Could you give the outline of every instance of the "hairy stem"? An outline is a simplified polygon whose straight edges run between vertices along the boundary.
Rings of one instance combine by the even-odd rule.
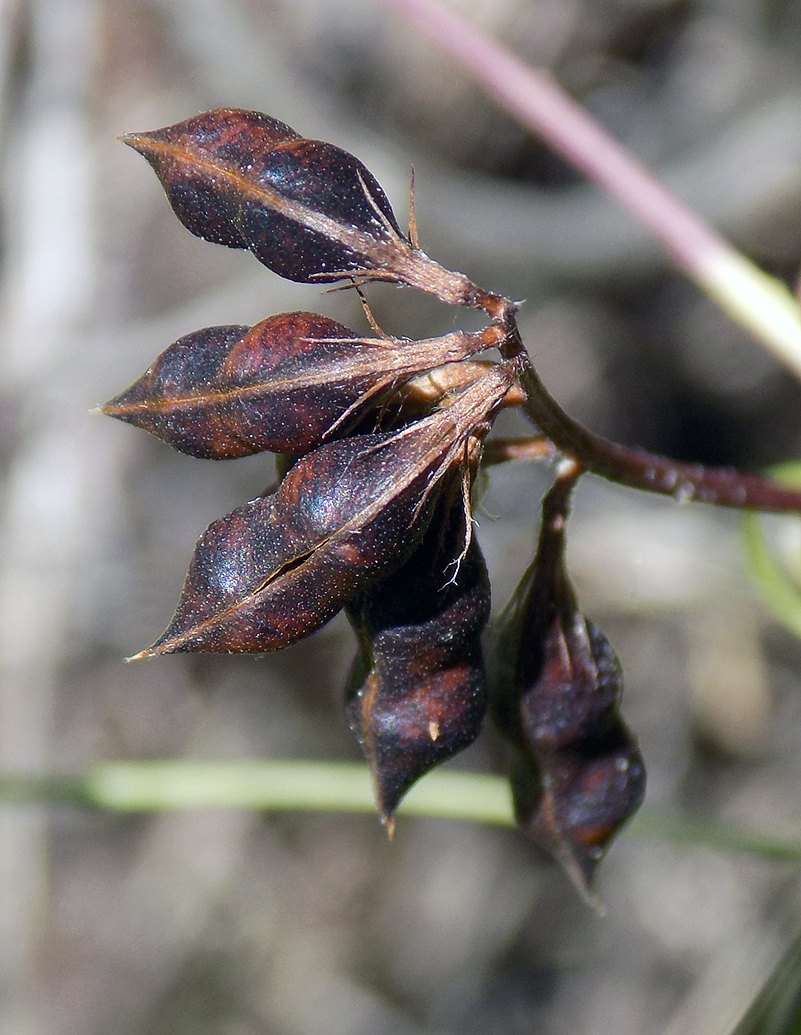
[[[551,396],[531,362],[513,319],[508,323],[508,338],[502,349],[504,356],[521,356],[523,364],[520,380],[527,397],[522,408],[534,425],[549,438],[560,452],[576,461],[589,471],[619,484],[649,492],[671,496],[681,502],[693,500],[732,508],[782,512],[801,511],[801,491],[756,475],[740,473],[736,469],[711,467],[676,460],[614,443],[586,429],[567,414]]]

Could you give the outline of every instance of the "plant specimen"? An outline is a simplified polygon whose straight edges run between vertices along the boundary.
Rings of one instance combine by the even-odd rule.
[[[644,761],[619,711],[622,680],[619,662],[607,639],[580,611],[564,565],[570,490],[585,470],[638,489],[725,506],[773,510],[799,509],[801,493],[757,476],[686,464],[607,442],[575,423],[551,398],[528,357],[517,327],[515,303],[436,263],[420,249],[413,215],[405,236],[380,185],[359,160],[332,144],[303,138],[283,123],[255,112],[221,108],[161,130],[123,138],[152,164],[179,219],[195,236],[245,250],[282,277],[305,283],[385,281],[426,291],[446,303],[482,310],[489,319],[484,329],[417,341],[365,336],[309,311],[274,315],[253,326],[205,327],[174,342],[135,384],[103,407],[106,413],[145,429],[190,455],[221,460],[269,450],[279,455],[280,484],[211,524],[197,544],[176,613],[164,634],[136,658],[187,651],[264,652],[283,648],[314,632],[343,608],[359,639],[345,706],[372,772],[379,813],[391,832],[398,803],[414,781],[476,739],[487,708],[510,746],[512,787],[518,821],[586,890],[612,837],[640,805],[645,785]],[[486,675],[480,637],[490,614],[490,586],[470,514],[477,468],[520,455],[538,456],[554,464],[555,482],[542,501],[542,522],[536,556],[520,582]],[[538,434],[516,441],[486,439],[500,410],[520,406]]]

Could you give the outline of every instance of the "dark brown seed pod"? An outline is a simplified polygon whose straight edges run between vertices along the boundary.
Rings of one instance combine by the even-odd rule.
[[[493,688],[493,717],[502,733],[516,748],[512,779],[517,817],[530,834],[557,857],[585,893],[597,865],[612,837],[641,804],[645,787],[645,769],[635,741],[617,711],[622,692],[622,670],[616,655],[605,635],[580,612],[565,566],[565,542],[570,493],[580,470],[568,462],[543,500],[541,529],[535,561],[522,580],[516,608],[499,649],[515,661]]]
[[[250,249],[262,263],[288,279],[304,282],[312,279],[328,281],[363,272],[367,258],[359,247],[359,237],[405,242],[387,199],[371,173],[353,156],[333,145],[301,138],[294,130],[262,113],[233,109],[217,109],[153,132],[126,135],[122,141],[141,153],[154,168],[180,221],[196,236],[232,247]]]
[[[225,460],[266,450],[296,454],[306,453],[330,438],[347,434],[370,407],[379,407],[387,391],[428,369],[460,361],[493,344],[493,327],[478,333],[455,332],[440,338],[406,342],[377,338],[359,338],[353,331],[331,319],[307,311],[274,315],[250,328],[238,326],[210,327],[175,341],[134,385],[102,407],[103,413],[145,429],[180,451],[199,457]]]
[[[318,629],[358,593],[402,564],[424,533],[436,498],[451,476],[463,476],[466,450],[473,436],[482,437],[516,374],[515,366],[497,364],[447,406],[398,432],[359,436],[328,443],[297,461],[273,494],[252,501],[211,525],[198,541],[182,595],[171,624],[155,644],[136,657],[184,651],[261,652],[280,649]]]
[[[409,242],[402,233],[387,198],[374,177],[357,158],[332,144],[303,138],[279,121],[258,112],[219,108],[157,131],[125,135],[121,140],[142,154],[154,169],[178,218],[195,236],[230,247],[249,249],[261,263],[285,278],[301,282],[330,282],[345,278],[378,279],[417,286],[453,304],[479,305],[494,313],[500,300],[481,291],[461,274],[446,271]]]
[[[420,545],[400,569],[348,606],[348,615],[360,639],[360,655],[354,667],[347,710],[350,725],[359,739],[372,773],[379,813],[391,832],[394,813],[402,797],[417,779],[470,744],[479,734],[487,706],[481,635],[490,614],[490,586],[486,566],[474,537],[462,558],[466,533],[462,509],[443,502]]]
[[[513,640],[514,670],[494,700],[497,722],[507,737],[521,746],[553,748],[568,745],[598,729],[617,704],[621,693],[622,674],[618,658],[605,636],[580,612],[565,566],[566,528],[569,498],[575,478],[559,478],[543,500],[541,527],[536,557],[517,590],[518,601],[503,648],[508,655]]]
[[[598,867],[612,839],[642,804],[645,791],[645,765],[636,742],[622,720],[615,718],[600,738],[555,751],[517,752],[512,768],[511,777],[516,820],[533,839],[554,855],[580,890],[587,897]]]

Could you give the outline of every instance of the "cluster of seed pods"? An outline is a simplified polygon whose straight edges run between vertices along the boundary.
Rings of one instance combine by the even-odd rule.
[[[227,459],[267,451],[281,455],[278,487],[212,523],[197,543],[177,609],[165,632],[136,658],[187,651],[264,652],[281,649],[314,632],[343,608],[357,634],[358,650],[347,693],[346,713],[371,769],[379,813],[391,831],[397,806],[414,782],[477,738],[488,706],[482,635],[490,616],[490,582],[471,519],[471,490],[487,435],[499,410],[523,399],[520,356],[503,348],[513,326],[514,305],[433,262],[419,247],[414,229],[405,237],[381,188],[359,160],[331,144],[302,138],[283,123],[259,113],[223,108],[155,132],[123,138],[152,164],[180,221],[197,237],[246,250],[282,277],[306,283],[382,280],[424,289],[449,303],[481,308],[491,317],[485,329],[417,341],[362,335],[310,311],[279,314],[252,326],[207,327],[173,342],[134,385],[102,407],[105,413],[149,431],[174,448],[198,458]],[[522,580],[518,605],[500,648],[515,659],[514,670],[493,686],[494,716],[514,755],[511,787],[521,824],[585,886],[608,840],[638,805],[643,791],[643,762],[617,711],[621,675],[615,655],[602,635],[579,614],[564,569],[565,478],[547,495],[537,561]]]

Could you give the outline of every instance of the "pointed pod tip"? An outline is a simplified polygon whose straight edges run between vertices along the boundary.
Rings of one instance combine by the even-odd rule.
[[[605,915],[606,910],[599,895],[592,886],[598,866],[603,854],[594,848],[587,849],[574,845],[564,844],[554,852],[554,856],[577,890],[585,904],[595,911],[599,916]]]
[[[120,135],[117,139],[127,146],[144,155],[152,151],[155,143],[150,134],[146,133],[129,133]]]
[[[381,816],[381,821],[385,828],[389,842],[393,841],[395,830],[395,819],[393,814],[385,814]]]
[[[150,647],[124,659],[125,663],[133,662],[156,656],[161,652]]]
[[[116,398],[102,404],[98,404],[90,409],[90,413],[98,415],[108,416],[116,419],[125,420],[125,411],[123,407],[119,405]]]

